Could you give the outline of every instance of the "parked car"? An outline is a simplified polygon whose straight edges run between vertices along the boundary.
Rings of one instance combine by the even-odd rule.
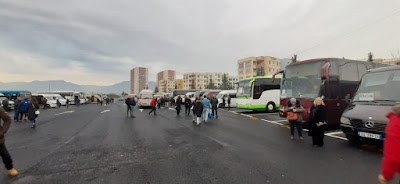
[[[390,66],[387,67],[369,70],[363,77],[355,95],[353,99],[348,101],[350,104],[348,108],[343,112],[341,119],[341,128],[344,133],[351,144],[355,145],[359,145],[362,143],[371,143],[379,145],[382,145],[385,135],[385,131],[388,120],[386,116],[391,110],[393,106],[400,103],[400,66]]]
[[[14,110],[14,102],[11,100],[9,100],[8,110],[9,109],[10,110]],[[4,94],[0,93],[0,106],[2,106],[2,101],[7,98]]]

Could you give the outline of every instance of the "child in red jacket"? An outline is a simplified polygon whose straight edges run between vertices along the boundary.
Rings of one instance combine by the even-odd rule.
[[[389,118],[389,122],[386,128],[386,136],[384,142],[384,146],[382,166],[382,170],[379,179],[382,184],[385,184],[391,180],[392,180],[395,173],[400,173],[400,105],[393,106],[393,111],[386,116]]]

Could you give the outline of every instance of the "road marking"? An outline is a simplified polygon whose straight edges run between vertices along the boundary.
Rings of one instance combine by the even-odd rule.
[[[250,117],[248,118],[253,118],[253,116],[248,115],[244,114],[240,114],[241,116]]]
[[[333,135],[329,135],[325,134],[326,136],[339,139],[347,141],[349,140],[346,138],[341,137],[339,136]]]
[[[324,135],[332,135],[343,134],[343,132],[341,131],[338,131],[334,132],[327,133]]]
[[[284,124],[274,121],[267,120],[265,119],[261,119],[259,120],[263,121],[274,124],[283,126]]]
[[[101,113],[101,114],[106,112],[110,112],[112,110],[103,110]]]
[[[55,114],[55,116],[65,114],[69,114],[75,112],[73,111],[66,111],[64,112]]]
[[[169,108],[169,110],[175,111],[177,110],[173,108]]]
[[[252,114],[253,116],[257,116],[270,115],[270,113],[260,113],[256,114]]]
[[[278,121],[274,121],[277,122],[288,122],[288,120],[276,120]]]
[[[226,143],[218,140],[214,138],[207,136],[205,136],[212,140],[221,145],[225,147],[229,146],[230,145]]]

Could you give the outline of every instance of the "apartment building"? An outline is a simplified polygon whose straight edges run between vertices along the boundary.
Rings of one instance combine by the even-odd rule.
[[[269,56],[261,56],[259,57],[250,57],[238,60],[238,78],[239,80],[252,77],[258,76],[271,75],[279,71],[280,67],[280,60],[277,58]]]
[[[216,88],[219,88],[222,84],[223,77],[225,74],[229,82],[229,75],[228,73],[216,72],[212,72],[204,73],[197,72],[193,73],[185,73],[183,76],[183,89],[206,89],[210,83],[211,79],[213,83]]]
[[[148,82],[148,69],[143,67],[134,67],[130,72],[130,92],[134,94],[138,94],[141,90],[145,89]]]
[[[172,92],[175,88],[176,80],[175,82],[176,76],[176,72],[172,70],[163,70],[165,71],[158,72],[157,75],[157,81],[158,91],[161,92]]]

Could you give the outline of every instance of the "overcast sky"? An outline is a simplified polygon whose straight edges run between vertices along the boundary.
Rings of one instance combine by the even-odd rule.
[[[73,83],[84,84],[106,85],[129,80],[129,69],[138,66],[149,67],[150,80],[155,80],[156,72],[166,69],[176,69],[179,77],[183,72],[196,71],[226,72],[237,76],[237,60],[250,56],[268,55],[286,59],[296,52],[300,60],[319,57],[343,57],[357,59],[365,58],[370,50],[378,58],[389,58],[400,49],[400,0],[337,0],[333,1],[323,0],[245,0],[241,1],[229,0],[143,0],[139,1],[127,0],[104,1],[98,0],[12,0],[6,1],[0,0],[0,82],[64,79]]]

